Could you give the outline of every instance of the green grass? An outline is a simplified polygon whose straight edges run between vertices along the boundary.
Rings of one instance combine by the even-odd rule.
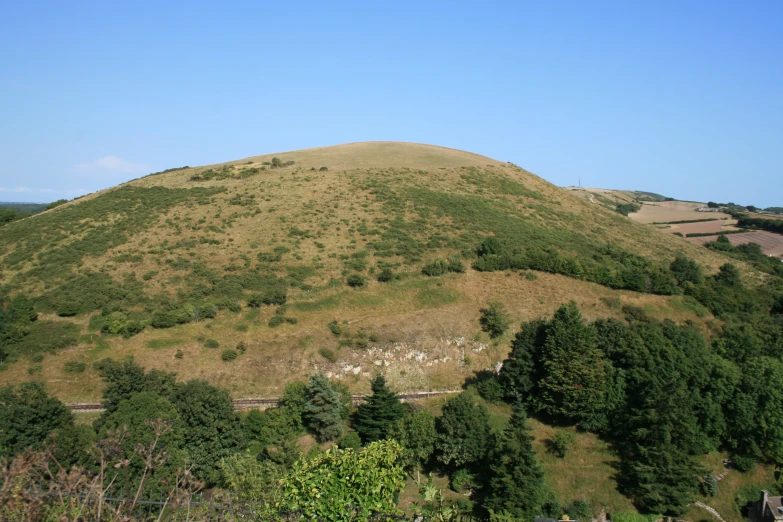
[[[185,343],[185,340],[179,339],[151,339],[146,342],[145,345],[147,348],[156,349],[168,348],[181,345]]]

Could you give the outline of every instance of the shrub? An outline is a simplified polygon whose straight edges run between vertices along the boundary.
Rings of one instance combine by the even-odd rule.
[[[479,257],[483,257],[489,255],[496,255],[500,256],[502,253],[502,247],[500,243],[496,237],[492,236],[484,239],[477,249],[477,253]]]
[[[448,271],[456,273],[465,273],[465,266],[458,255],[455,255],[448,258]]]
[[[323,166],[318,169],[320,172],[327,171],[328,171],[328,168],[325,166]]]
[[[336,362],[336,354],[331,350],[327,348],[322,348],[319,350],[319,354],[325,359],[332,363]]]
[[[361,446],[361,439],[357,432],[351,431],[344,436],[338,443],[338,447],[344,449],[351,449],[358,450]]]
[[[591,521],[593,517],[592,514],[592,510],[590,504],[585,500],[577,500],[565,509],[571,520],[587,521]]]
[[[295,317],[286,317],[285,320],[287,323],[292,324],[296,324],[298,323],[298,319]]]
[[[329,329],[334,335],[338,336],[342,334],[342,330],[339,324],[336,320],[334,320],[327,324]]]
[[[731,458],[734,467],[741,472],[746,473],[754,470],[757,463],[756,459],[749,457],[738,455],[736,455]]]
[[[222,352],[221,357],[222,360],[228,362],[235,360],[237,358],[238,354],[235,350],[231,349],[227,349]]]
[[[246,350],[246,346],[244,342],[242,341],[241,341],[237,344],[236,349],[236,350],[242,353],[244,353]]]
[[[718,482],[716,478],[712,473],[708,473],[700,484],[700,490],[702,495],[706,496],[713,497],[717,496],[718,492]]]
[[[431,277],[445,275],[448,271],[448,263],[441,259],[439,259],[426,264],[422,269],[423,274]]]
[[[73,361],[67,361],[64,366],[64,371],[70,373],[80,373],[84,371],[87,365],[83,362]]]
[[[284,316],[280,315],[274,315],[268,322],[268,326],[271,328],[277,327],[285,322],[285,320]]]
[[[564,458],[575,442],[575,436],[571,431],[560,429],[558,429],[550,440],[550,452],[560,458]]]
[[[181,350],[177,350],[174,357],[177,359],[182,359],[184,355],[183,351]]]
[[[217,348],[219,347],[219,343],[217,340],[213,339],[209,338],[211,339],[207,339],[204,343],[204,346],[208,348]]]
[[[387,267],[388,268],[383,268],[377,277],[378,282],[388,282],[393,280],[394,279],[394,275],[391,269]]]
[[[488,333],[491,338],[496,338],[502,335],[508,329],[509,323],[508,315],[503,304],[498,302],[490,302],[486,308],[480,310],[481,313],[480,322],[482,329]]]
[[[235,330],[239,332],[247,332],[249,329],[249,325],[243,323],[235,326],[234,325],[234,330]]]
[[[352,274],[347,277],[346,283],[347,281],[348,286],[356,288],[365,286],[366,282],[365,277],[359,274]]]
[[[466,493],[472,490],[477,483],[476,476],[466,469],[462,468],[452,474],[450,484],[453,491],[460,493]]]

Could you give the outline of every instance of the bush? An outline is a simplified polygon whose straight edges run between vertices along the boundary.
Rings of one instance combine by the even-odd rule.
[[[295,317],[286,317],[284,321],[290,324],[296,324],[298,323],[298,319]]]
[[[366,280],[364,276],[357,274],[352,274],[347,277],[346,283],[347,281],[348,286],[356,288],[365,286]]]
[[[561,429],[556,431],[550,442],[550,452],[560,458],[564,458],[575,442],[575,435],[570,431]]]
[[[244,342],[242,341],[241,341],[237,344],[236,349],[236,350],[242,353],[244,353],[246,350],[246,346]]]
[[[219,343],[217,340],[213,339],[209,338],[211,339],[207,339],[204,343],[204,346],[208,348],[217,348],[219,347]]]
[[[351,431],[344,436],[337,444],[339,448],[346,449],[359,449],[361,446],[361,439],[357,432]]]
[[[482,329],[489,334],[491,338],[496,338],[502,335],[508,329],[509,323],[508,315],[503,304],[498,302],[490,302],[486,308],[480,310],[481,313],[480,322]]]
[[[388,282],[393,280],[394,279],[394,275],[391,269],[387,267],[388,268],[383,268],[377,277],[378,282]]]
[[[276,289],[268,290],[259,294],[253,294],[248,300],[248,306],[252,308],[258,308],[263,305],[284,305],[287,299],[287,290],[278,288]]]
[[[64,366],[64,371],[70,373],[80,373],[84,371],[86,367],[86,363],[82,362],[74,361],[67,361]]]
[[[752,471],[756,468],[757,460],[751,457],[736,455],[731,458],[734,467],[741,472],[745,473]]]
[[[177,359],[182,359],[184,355],[183,351],[181,350],[177,350],[174,357]]]
[[[327,348],[322,348],[319,350],[319,354],[325,359],[332,363],[336,362],[336,354],[331,350]]]
[[[585,500],[577,500],[565,509],[571,520],[587,521],[588,522],[592,520],[592,510],[589,503]]]
[[[274,315],[268,322],[268,326],[271,328],[277,327],[285,322],[285,318],[281,315]]]
[[[458,470],[451,475],[450,486],[455,492],[462,493],[466,493],[472,490],[477,483],[476,476],[466,469],[463,468]]]
[[[702,495],[706,496],[713,497],[717,496],[718,492],[718,481],[712,473],[708,473],[700,484],[700,490]]]
[[[221,357],[222,360],[228,362],[235,360],[237,358],[238,354],[235,350],[231,349],[227,349],[222,352]]]
[[[456,273],[465,273],[465,266],[458,255],[455,255],[448,258],[448,271]]]
[[[426,264],[422,269],[423,274],[431,277],[445,275],[448,271],[448,263],[441,259],[439,259]]]
[[[338,336],[342,334],[342,330],[339,324],[336,320],[334,320],[327,324],[329,329],[334,335]]]
[[[492,236],[483,240],[479,246],[477,250],[477,256],[482,257],[489,255],[498,255],[498,256],[502,254],[502,247],[500,243],[496,237]]]

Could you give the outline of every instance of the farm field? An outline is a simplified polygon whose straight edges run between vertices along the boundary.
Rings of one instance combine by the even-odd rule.
[[[736,246],[753,242],[759,244],[765,254],[775,256],[783,256],[783,235],[773,233],[765,231],[754,231],[742,234],[732,234],[727,236],[732,245]],[[686,238],[689,242],[700,245],[716,239],[716,236],[703,236],[705,237]]]
[[[689,223],[666,225],[662,230],[673,233],[678,232],[684,235],[695,233],[717,233],[722,231],[737,230],[737,227],[732,226],[736,224],[736,220],[728,220],[718,219],[720,220],[693,223]]]
[[[720,212],[711,213],[703,212],[697,212],[696,209],[705,205],[698,203],[679,201],[664,201],[666,202],[643,203],[640,211],[629,215],[630,218],[637,222],[646,224],[676,221],[714,218],[721,219],[730,219],[731,215]]]

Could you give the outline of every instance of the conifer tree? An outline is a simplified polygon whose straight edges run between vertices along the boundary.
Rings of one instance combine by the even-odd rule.
[[[326,376],[321,373],[311,377],[307,390],[308,402],[304,405],[303,418],[306,426],[319,442],[334,440],[342,436],[344,429],[342,415],[343,406],[340,396],[331,385]]]
[[[602,428],[605,423],[604,413],[606,396],[606,364],[603,353],[596,347],[594,327],[584,323],[576,303],[572,301],[558,310],[546,329],[546,340],[542,349],[543,374],[538,386],[539,393],[536,401],[539,409],[550,415],[562,417],[578,422],[585,428],[592,429]]]
[[[517,403],[508,425],[490,453],[488,458],[489,470],[487,481],[486,496],[482,504],[485,509],[498,513],[504,513],[512,516],[516,519],[531,520],[541,513],[541,507],[546,498],[546,489],[543,470],[539,464],[532,443],[533,438],[529,434],[530,429],[527,425],[525,410]]]
[[[378,373],[371,383],[372,395],[366,397],[366,403],[359,406],[356,417],[355,428],[364,443],[367,443],[387,438],[396,421],[404,416],[403,406],[396,394],[389,389],[383,376]]]

